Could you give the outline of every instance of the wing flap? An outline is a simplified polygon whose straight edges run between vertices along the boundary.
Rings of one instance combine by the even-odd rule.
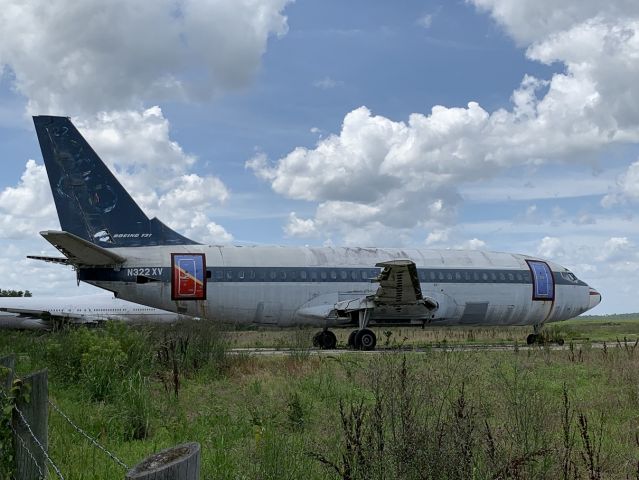
[[[414,304],[423,300],[423,297],[415,263],[409,260],[393,260],[384,262],[377,263],[375,267],[383,267],[382,271],[379,276],[375,279],[380,285],[375,296],[376,303],[386,305],[399,305]]]
[[[125,258],[107,249],[97,246],[90,242],[70,233],[62,231],[44,231],[39,233],[68,259],[68,263],[77,266],[107,266],[120,265],[125,262]]]

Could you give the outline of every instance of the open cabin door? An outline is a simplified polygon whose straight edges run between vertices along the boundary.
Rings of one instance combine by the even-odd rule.
[[[555,283],[553,274],[549,266],[546,262],[535,260],[526,260],[530,269],[532,276],[532,304],[533,312],[536,312],[536,317],[542,319],[539,323],[543,323],[551,316],[555,303]]]
[[[533,260],[526,260],[531,271],[533,283],[533,300],[550,301],[554,301],[555,291],[555,284],[553,274],[550,268],[546,262]]]

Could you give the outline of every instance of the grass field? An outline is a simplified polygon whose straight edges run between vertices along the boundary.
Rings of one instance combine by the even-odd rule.
[[[19,374],[45,367],[50,371],[50,399],[72,419],[131,467],[152,452],[183,442],[196,441],[202,445],[202,479],[461,478],[639,478],[639,352],[634,343],[639,331],[638,316],[577,319],[556,326],[574,345],[559,352],[544,347],[510,352],[428,350],[424,353],[396,353],[374,356],[352,353],[335,356],[311,356],[304,347],[289,355],[270,357],[225,354],[229,346],[307,346],[312,330],[223,332],[203,323],[150,331],[113,325],[104,330],[81,330],[53,333],[1,332],[0,353],[17,353]],[[67,479],[122,479],[126,471],[83,438],[55,410],[50,412],[49,428],[50,454]],[[388,343],[419,345],[472,342],[498,343],[524,339],[528,329],[441,329],[436,331],[401,329],[388,336]],[[611,348],[591,350],[589,341],[611,341]],[[378,333],[381,345],[387,340],[382,331]]]
[[[472,327],[382,328],[372,328],[376,332],[379,347],[391,346],[422,347],[443,344],[502,344],[525,343],[527,335],[533,331],[530,326],[520,327]],[[568,341],[612,342],[625,338],[634,342],[639,336],[639,313],[628,315],[619,315],[580,317],[576,319],[550,324],[546,329],[552,336],[561,337]],[[318,329],[260,329],[258,330],[234,331],[228,333],[229,345],[233,348],[263,347],[282,348],[304,348],[312,345],[312,336]],[[334,329],[339,345],[345,346],[351,329]]]

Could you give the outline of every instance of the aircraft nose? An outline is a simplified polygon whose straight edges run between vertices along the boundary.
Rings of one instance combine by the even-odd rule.
[[[590,287],[589,292],[589,306],[588,308],[589,310],[595,307],[601,302],[602,298],[601,294],[596,290]]]

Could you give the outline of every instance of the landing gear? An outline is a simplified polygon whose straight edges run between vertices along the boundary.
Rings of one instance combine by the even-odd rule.
[[[541,326],[534,326],[534,333],[528,334],[526,341],[528,345],[538,344],[555,343],[560,346],[564,345],[564,339],[556,336],[541,333]]]
[[[374,332],[368,329],[359,329],[351,332],[349,336],[348,343],[349,348],[368,351],[374,349],[376,345],[376,336]]]
[[[368,351],[374,349],[376,345],[376,338],[375,333],[368,329],[362,329],[358,330],[355,336],[355,348],[362,350]]]
[[[369,351],[374,349],[376,345],[376,336],[374,332],[367,328],[368,322],[370,318],[370,310],[366,309],[359,311],[359,329],[350,333],[348,340],[348,346],[355,349]]]
[[[313,344],[315,347],[327,350],[335,349],[337,342],[336,337],[334,333],[328,330],[324,330],[317,333],[313,336]]]

